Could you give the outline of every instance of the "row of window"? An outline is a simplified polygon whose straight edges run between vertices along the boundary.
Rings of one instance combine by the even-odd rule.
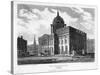
[[[59,44],[67,44],[67,39],[62,40],[64,39],[59,39]]]
[[[65,50],[67,50],[67,46],[59,46],[60,51],[61,50],[64,50],[65,47]],[[42,47],[44,50],[44,48],[47,49],[53,50],[53,47]]]
[[[53,40],[51,41],[49,41],[49,45],[53,45]]]
[[[60,53],[63,54],[67,54],[68,48],[67,46],[59,46]],[[50,48],[47,47],[42,49],[46,50],[50,50],[52,53],[54,49],[52,48],[54,47],[48,47]]]
[[[59,48],[61,53],[66,54],[68,49],[68,47],[66,46],[60,46]]]
[[[85,33],[79,30],[76,30],[76,32],[81,34],[84,35],[85,35]]]
[[[67,46],[59,46],[60,51],[61,50],[64,50],[65,47],[65,50],[67,50]]]
[[[53,50],[53,47],[44,46],[43,48],[42,46],[42,49],[49,50]]]
[[[64,39],[59,39],[59,44],[67,44],[67,39],[62,40]],[[49,45],[53,45],[53,41],[51,41],[50,40]]]

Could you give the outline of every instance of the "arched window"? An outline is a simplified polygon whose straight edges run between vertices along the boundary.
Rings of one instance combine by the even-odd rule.
[[[68,47],[66,45],[65,48],[65,54],[67,54]]]
[[[62,45],[62,50],[61,52],[63,55],[64,49]]]
[[[63,38],[61,41],[61,44],[63,44]]]
[[[65,45],[67,43],[67,39],[65,39]]]
[[[59,39],[59,44],[61,44],[61,39]]]

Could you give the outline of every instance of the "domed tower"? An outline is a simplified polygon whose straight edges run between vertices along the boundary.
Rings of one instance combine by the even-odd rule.
[[[54,18],[53,23],[52,25],[51,23],[51,35],[55,36],[54,37],[54,54],[59,54],[60,53],[59,46],[59,38],[57,34],[56,35],[56,30],[62,28],[66,26],[66,24],[64,24],[64,21],[62,17],[60,16],[58,10],[57,12],[57,16]]]
[[[66,26],[66,24],[64,24],[64,21],[62,17],[60,16],[58,10],[57,12],[57,16],[54,18],[53,23],[52,25],[51,23],[51,33],[55,33],[57,29],[62,28]]]

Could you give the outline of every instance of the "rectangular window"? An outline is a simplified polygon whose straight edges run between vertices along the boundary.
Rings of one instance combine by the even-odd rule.
[[[60,45],[61,41],[59,38],[59,43]]]
[[[65,45],[67,43],[67,39],[65,39]]]
[[[61,53],[63,54],[63,50],[64,50],[62,45],[62,49]]]
[[[67,50],[68,50],[67,46],[65,46],[65,54],[67,54]]]
[[[51,46],[52,44],[52,39],[51,41]]]
[[[61,44],[63,44],[63,38],[61,41]]]
[[[52,39],[52,46],[54,44]]]

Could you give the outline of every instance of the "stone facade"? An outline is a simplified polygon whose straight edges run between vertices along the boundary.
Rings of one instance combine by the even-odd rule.
[[[19,37],[17,39],[17,48],[18,52],[17,50],[18,57],[23,57],[28,55],[27,48],[27,40],[23,39],[23,36]]]
[[[49,52],[49,55],[73,55],[71,56],[76,55],[81,55],[85,54],[87,49],[86,44],[86,38],[87,40],[86,35],[86,33],[78,29],[74,28],[70,26],[66,26],[66,24],[65,24],[63,19],[59,14],[59,12],[57,12],[57,15],[54,19],[52,24],[51,25],[51,33],[50,35],[46,34],[45,34],[39,38],[39,44],[41,48],[41,50],[40,48],[41,52],[45,51]]]

